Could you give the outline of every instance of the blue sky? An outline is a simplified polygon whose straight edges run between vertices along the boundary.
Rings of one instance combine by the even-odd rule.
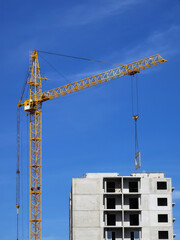
[[[28,68],[29,51],[36,49],[124,64],[159,53],[168,62],[144,71],[138,75],[139,89],[139,112],[140,116],[138,124],[139,143],[142,156],[142,164],[141,171],[164,171],[167,177],[171,177],[175,191],[173,197],[176,204],[172,212],[175,218],[174,231],[180,239],[180,148],[180,96],[179,92],[180,86],[179,78],[180,54],[180,0],[125,0],[47,1],[8,1],[1,2],[1,39],[0,37],[2,74],[1,81],[1,122],[0,142],[1,160],[0,176],[1,196],[0,201],[2,217],[0,227],[1,239],[6,240],[15,239],[16,231],[15,186],[16,158],[16,107],[25,79]],[[68,239],[68,200],[72,177],[80,177],[87,172],[118,172],[122,175],[128,175],[134,171],[134,123],[132,119],[131,104],[130,77],[123,77],[95,87],[72,94],[44,103],[43,108],[43,240],[51,240]],[[62,74],[70,81],[74,81],[114,67],[110,65],[85,62],[40,54],[39,58],[42,74],[51,80],[43,84],[44,91],[67,83]],[[21,137],[21,166],[22,170],[21,195],[23,202],[21,209],[20,239],[28,240],[28,202],[27,179],[28,164],[27,118],[22,110]],[[44,58],[58,70],[59,74],[50,67],[43,58]]]

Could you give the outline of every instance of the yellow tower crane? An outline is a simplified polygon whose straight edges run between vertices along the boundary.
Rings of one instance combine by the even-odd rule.
[[[23,94],[21,97],[17,105],[18,110],[22,106],[24,106],[24,110],[30,114],[30,159],[29,196],[29,240],[42,240],[42,103],[48,100],[52,99],[75,92],[90,87],[127,75],[133,75],[140,72],[141,70],[166,62],[159,54],[125,65],[120,65],[119,67],[75,82],[44,92],[42,90],[42,78],[40,73],[40,69],[38,59],[38,51],[34,50],[31,54],[30,59],[29,73],[27,81],[30,87],[29,97],[23,102]],[[17,218],[18,220],[19,209],[20,205],[18,196],[17,198],[16,206],[17,208]],[[17,176],[17,182],[19,182],[19,176],[20,172],[18,167],[16,172]],[[18,140],[19,142],[19,135]],[[17,238],[18,240],[18,233]]]

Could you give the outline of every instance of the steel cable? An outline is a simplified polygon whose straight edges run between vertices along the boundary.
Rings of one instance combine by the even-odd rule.
[[[73,56],[59,53],[48,52],[46,51],[36,50],[39,52],[47,54],[59,56],[64,57],[71,58],[75,59],[88,61],[92,62],[96,62],[101,63],[108,64],[121,66],[122,64],[108,62],[99,60],[92,59],[88,58]]]

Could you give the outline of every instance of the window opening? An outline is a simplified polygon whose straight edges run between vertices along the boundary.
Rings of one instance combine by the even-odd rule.
[[[107,209],[115,209],[115,198],[107,198]]]
[[[131,240],[139,240],[139,232],[137,231],[133,231],[135,232],[131,232]]]
[[[112,232],[112,240],[115,240],[115,232]]]
[[[110,240],[115,240],[115,232],[109,231],[107,233],[107,239]]]
[[[138,198],[131,198],[130,197],[129,202],[130,209],[138,209],[139,208],[138,203]]]
[[[157,182],[157,189],[160,190],[166,190],[167,188],[167,182]]]
[[[167,206],[167,198],[158,198],[158,206]]]
[[[107,192],[115,192],[115,182],[107,182]]]
[[[168,222],[168,215],[166,214],[159,214],[158,217],[158,222]]]
[[[137,214],[131,214],[130,217],[130,224],[131,226],[135,226],[139,225],[139,215]]]
[[[129,182],[129,192],[138,192],[138,182]]]
[[[134,232],[131,232],[131,240],[134,240]]]
[[[160,231],[158,232],[159,238],[160,239],[168,239],[168,231]]]
[[[116,224],[116,215],[114,214],[107,214],[107,226],[115,226]]]

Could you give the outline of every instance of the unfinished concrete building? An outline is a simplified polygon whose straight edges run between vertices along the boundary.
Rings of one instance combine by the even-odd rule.
[[[175,203],[172,203],[172,193],[173,189],[171,185],[171,178],[165,178],[164,173],[134,173],[129,176],[121,176],[117,173],[87,173],[85,178],[74,178],[72,181],[72,187],[70,195],[70,240],[150,240],[167,239],[172,240],[175,235],[173,235],[173,224],[172,207]]]

